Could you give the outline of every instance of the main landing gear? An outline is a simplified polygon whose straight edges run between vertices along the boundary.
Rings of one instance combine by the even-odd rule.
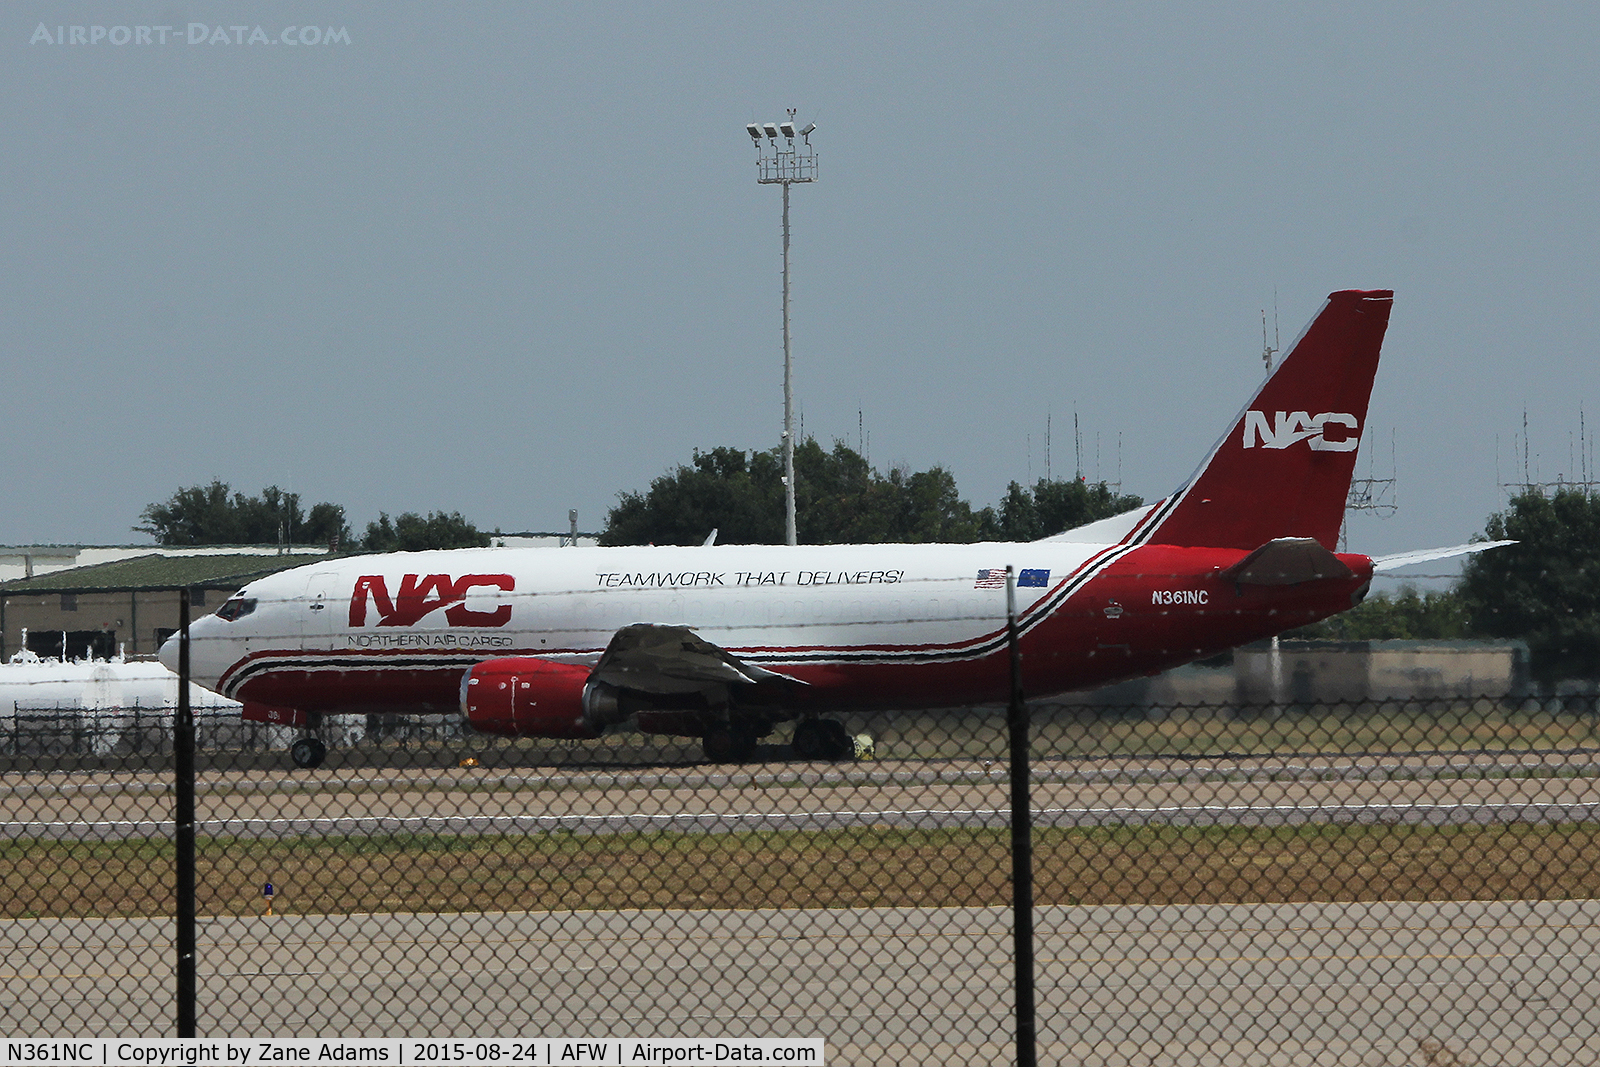
[[[755,756],[760,735],[753,730],[742,726],[718,725],[711,728],[703,738],[703,750],[708,761],[720,763],[748,761]]]
[[[850,759],[853,755],[852,741],[843,724],[837,720],[805,719],[796,724],[791,745],[793,756],[805,760],[825,760],[834,761]]]

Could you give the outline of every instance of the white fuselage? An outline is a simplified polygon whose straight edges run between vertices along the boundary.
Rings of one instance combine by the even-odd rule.
[[[231,621],[212,615],[192,625],[192,672],[199,682],[230,696],[249,698],[252,680],[290,671],[315,670],[335,685],[333,674],[430,664],[459,671],[482,659],[516,655],[592,664],[619,628],[639,622],[681,625],[743,658],[772,667],[971,658],[988,654],[1006,619],[1005,567],[1018,575],[1017,610],[1028,626],[1039,621],[1032,609],[1047,597],[1057,600],[1090,559],[1108,556],[1107,547],[1060,542],[957,545],[753,546],[530,549],[495,548],[346,557],[300,567],[251,583],[234,599],[252,602],[252,610]],[[175,664],[175,646],[169,645],[162,658]]]

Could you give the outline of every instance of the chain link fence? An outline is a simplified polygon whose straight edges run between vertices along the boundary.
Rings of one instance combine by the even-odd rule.
[[[626,734],[590,742],[511,741],[462,733],[455,724],[342,717],[327,724],[328,760],[315,770],[294,769],[283,752],[295,731],[197,715],[196,791],[197,1027],[200,1035],[355,1036],[623,1033],[655,1037],[825,1037],[830,1063],[1014,1063],[1010,821],[1004,710],[845,716],[858,759],[834,762],[797,759],[779,734],[738,765],[706,763],[699,749]],[[1032,701],[1035,981],[1040,1062],[1065,1064],[1576,1065],[1600,1063],[1600,722],[1593,700],[1481,699],[1166,707]],[[162,1036],[174,1033],[174,833],[171,713],[58,709],[0,719],[0,948],[5,1036]]]

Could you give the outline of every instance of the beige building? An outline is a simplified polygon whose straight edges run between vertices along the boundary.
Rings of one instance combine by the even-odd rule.
[[[1386,640],[1378,641],[1281,641],[1275,654],[1270,644],[1261,643],[1236,650],[1233,658],[1239,701],[1308,703],[1329,699],[1430,699],[1481,696],[1505,696],[1525,692],[1530,681],[1527,644],[1519,641],[1434,641]]]
[[[1239,648],[1229,654],[1072,697],[1071,701],[1100,706],[1125,706],[1307,704],[1329,701],[1515,696],[1527,692],[1530,684],[1528,649],[1522,641],[1305,641],[1281,640],[1276,650],[1266,640]]]

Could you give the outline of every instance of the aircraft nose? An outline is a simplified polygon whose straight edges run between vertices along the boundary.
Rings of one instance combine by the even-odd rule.
[[[218,648],[218,637],[213,616],[204,616],[191,622],[189,632],[190,670],[190,680],[193,684],[214,690],[222,665],[216,657],[222,650]],[[180,640],[179,634],[175,633],[160,646],[157,654],[159,661],[175,674],[178,673]]]
[[[176,631],[161,644],[157,656],[160,662],[173,672],[177,674],[179,662],[180,633]],[[190,638],[191,670],[196,669],[195,656],[200,647],[197,638],[201,620],[193,620],[190,625]]]

